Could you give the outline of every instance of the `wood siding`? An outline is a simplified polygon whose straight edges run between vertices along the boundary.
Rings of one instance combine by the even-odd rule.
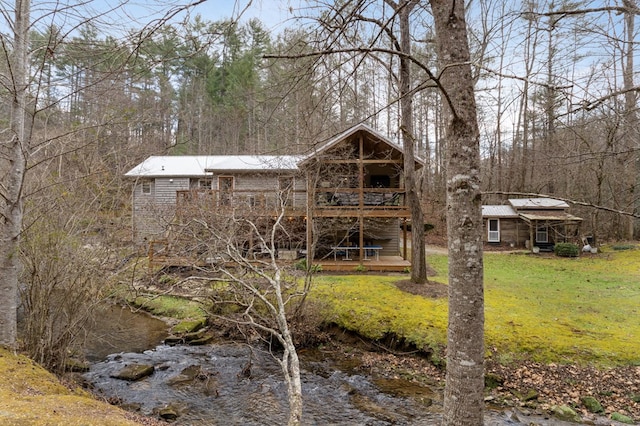
[[[498,245],[514,245],[514,247],[524,247],[526,241],[529,237],[529,232],[527,224],[519,218],[483,218],[483,241],[486,243]],[[488,219],[498,219],[500,228],[500,242],[488,242]]]
[[[133,193],[133,221],[134,241],[140,243],[145,241],[164,237],[168,228],[175,214],[176,191],[189,188],[189,178],[156,178],[146,180],[142,179],[136,182]],[[143,193],[143,188],[146,182],[150,183],[150,193]]]

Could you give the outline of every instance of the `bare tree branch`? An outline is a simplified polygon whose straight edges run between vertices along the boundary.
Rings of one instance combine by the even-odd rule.
[[[632,212],[612,208],[591,203],[558,196],[538,193],[515,192],[503,191],[485,191],[481,194],[507,195],[507,196],[551,198],[566,202],[570,204],[583,206],[614,213],[621,215],[640,218],[640,214],[635,214]]]

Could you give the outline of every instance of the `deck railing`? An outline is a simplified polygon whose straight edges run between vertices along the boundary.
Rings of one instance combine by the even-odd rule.
[[[195,189],[193,190],[180,190],[176,192],[176,207],[178,213],[193,212],[198,210],[207,211],[214,209],[242,209],[242,211],[269,214],[279,211],[284,207],[289,213],[295,210],[304,210],[306,203],[305,191],[289,190],[287,196],[281,199],[280,195],[276,191],[258,190],[235,190],[231,191],[203,189]]]
[[[316,191],[316,208],[345,209],[361,208],[366,209],[406,209],[404,189],[394,188],[318,188]]]
[[[288,195],[282,201],[277,191],[271,190],[235,190],[231,191],[203,189],[177,191],[176,205],[178,213],[192,213],[198,211],[210,211],[214,209],[220,210],[225,208],[239,210],[249,213],[272,215],[284,207],[288,214],[293,213],[305,214],[307,199],[306,190],[296,190],[288,191]],[[405,193],[404,189],[394,188],[316,188],[314,208],[318,210],[347,210],[361,209],[369,211],[384,210],[394,211],[407,209]]]

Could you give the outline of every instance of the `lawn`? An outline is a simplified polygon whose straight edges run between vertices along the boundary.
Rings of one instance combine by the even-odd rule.
[[[485,283],[486,347],[503,361],[527,358],[544,362],[569,362],[597,364],[602,366],[625,365],[640,365],[640,250],[609,251],[575,258],[521,254],[485,253]],[[321,275],[316,278],[312,296],[329,302],[331,319],[339,325],[359,332],[369,338],[378,339],[390,334],[400,336],[420,347],[442,348],[446,341],[447,304],[445,298],[435,299],[412,295],[399,290],[394,284],[407,276],[343,275],[339,276]],[[438,273],[432,280],[447,283],[446,255],[431,255],[428,262]]]

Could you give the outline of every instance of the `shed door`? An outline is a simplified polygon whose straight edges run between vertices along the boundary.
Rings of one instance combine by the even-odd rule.
[[[548,228],[546,227],[541,227],[536,229],[536,242],[539,243],[548,243]]]
[[[500,242],[500,224],[499,219],[488,219],[488,242]]]

